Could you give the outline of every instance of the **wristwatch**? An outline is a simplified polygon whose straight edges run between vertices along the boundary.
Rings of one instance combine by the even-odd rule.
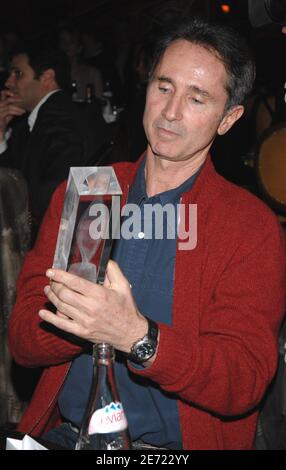
[[[148,333],[142,338],[138,340],[132,345],[130,353],[128,355],[130,360],[139,364],[140,364],[148,360],[155,354],[157,346],[158,330],[158,326],[154,321],[147,317],[145,317],[148,322]]]

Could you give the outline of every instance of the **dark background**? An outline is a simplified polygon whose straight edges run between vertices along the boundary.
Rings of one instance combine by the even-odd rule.
[[[127,111],[126,126],[130,135],[128,140],[137,144],[129,150],[130,159],[135,159],[146,145],[142,125],[142,111],[144,107],[145,92],[134,96],[135,85],[134,66],[134,51],[143,44],[152,46],[158,34],[168,26],[178,20],[199,15],[212,20],[218,20],[230,25],[245,35],[253,50],[257,67],[257,77],[253,97],[252,115],[248,113],[223,139],[218,138],[212,152],[217,170],[227,178],[239,184],[249,186],[248,176],[245,172],[244,162],[249,152],[254,153],[259,137],[255,132],[256,103],[279,93],[278,103],[285,107],[283,96],[286,73],[285,69],[286,35],[281,33],[281,25],[271,24],[256,29],[251,26],[248,15],[248,0],[69,0],[52,0],[45,2],[37,0],[23,0],[19,2],[3,2],[1,6],[0,27],[0,37],[12,32],[16,33],[20,39],[44,39],[56,43],[59,30],[63,28],[72,28],[91,31],[103,42],[105,53],[111,63],[115,64],[119,56],[126,63],[124,80],[121,85],[120,98],[115,104],[123,105]],[[284,116],[274,116],[273,123],[286,120]],[[229,7],[229,13],[223,13],[223,5]],[[133,133],[132,127],[136,127]]]
[[[0,32],[16,31],[25,37],[37,37],[38,35],[51,33],[55,29],[64,25],[74,26],[81,25],[94,25],[100,33],[108,34],[121,22],[125,23],[130,36],[137,37],[145,34],[157,25],[174,15],[185,17],[190,14],[201,13],[211,17],[223,17],[228,21],[238,23],[242,26],[248,26],[247,11],[247,0],[230,0],[225,2],[218,0],[51,0],[47,2],[41,2],[37,0],[23,0],[19,2],[1,2]],[[221,14],[221,4],[228,4],[231,8],[231,12],[225,15]]]
[[[103,41],[107,50],[116,54],[123,48],[132,48],[137,44],[152,42],[161,29],[178,19],[202,15],[212,20],[220,20],[233,26],[245,35],[254,48],[258,63],[258,74],[263,73],[271,77],[276,74],[282,73],[282,59],[285,53],[286,35],[281,34],[279,25],[270,25],[255,29],[250,24],[248,17],[248,0],[102,0],[51,0],[44,2],[37,0],[23,0],[19,2],[1,2],[0,15],[0,36],[12,32],[16,33],[22,39],[39,39],[43,37],[51,41],[56,41],[58,31],[64,27],[72,28],[89,29]],[[227,15],[222,12],[222,7],[225,3],[231,9]],[[266,49],[263,40],[268,43]]]

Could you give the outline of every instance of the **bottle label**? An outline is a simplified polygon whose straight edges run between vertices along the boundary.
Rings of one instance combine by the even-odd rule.
[[[96,410],[93,414],[90,421],[89,426],[88,432],[90,435],[98,433],[106,434],[106,433],[122,431],[128,428],[127,422],[121,402],[113,402],[101,409]]]

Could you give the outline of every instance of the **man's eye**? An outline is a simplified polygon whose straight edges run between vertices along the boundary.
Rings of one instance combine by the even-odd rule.
[[[23,72],[21,70],[17,69],[11,69],[10,74],[14,74],[14,75],[17,80],[21,78],[22,78],[23,74]]]
[[[191,100],[194,104],[202,104],[204,103],[200,100],[196,98],[192,97]]]
[[[165,93],[169,91],[169,88],[163,86],[159,86],[159,91],[163,93]]]
[[[23,72],[20,70],[16,70],[15,73],[17,79],[21,78],[23,76]]]

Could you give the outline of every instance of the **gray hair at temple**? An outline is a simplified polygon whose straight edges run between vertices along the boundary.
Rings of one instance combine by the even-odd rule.
[[[226,84],[226,89],[228,96],[226,111],[239,104],[243,104],[251,92],[255,78],[255,64],[250,50],[247,45],[245,40],[234,30],[223,25],[208,22],[201,19],[193,19],[182,23],[166,33],[159,39],[155,47],[150,75],[150,80],[152,80],[153,74],[165,51],[175,40],[185,40],[205,48],[216,55],[224,64],[228,77],[228,81]]]

